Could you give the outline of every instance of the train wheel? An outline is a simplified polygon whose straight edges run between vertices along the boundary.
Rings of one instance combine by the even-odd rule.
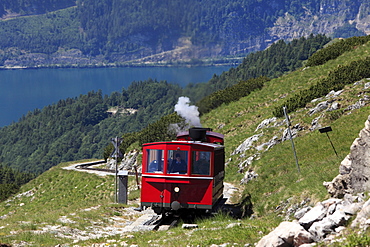
[[[158,215],[163,214],[163,210],[164,212],[163,208],[159,207],[154,207],[152,208],[154,212]]]
[[[193,223],[197,217],[197,212],[194,210],[188,210],[190,209],[183,211],[181,214],[181,219],[186,223]]]

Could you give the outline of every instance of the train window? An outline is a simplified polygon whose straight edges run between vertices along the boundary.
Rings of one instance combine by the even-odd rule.
[[[192,174],[195,175],[210,175],[210,158],[211,154],[210,152],[198,151],[193,151],[192,154]]]
[[[186,174],[188,169],[187,170],[188,164],[188,151],[168,150],[167,159],[168,157],[167,173],[172,174]]]
[[[152,149],[148,149],[147,152],[147,164],[146,171],[149,173],[163,173],[163,167],[164,155],[164,151],[162,150]]]

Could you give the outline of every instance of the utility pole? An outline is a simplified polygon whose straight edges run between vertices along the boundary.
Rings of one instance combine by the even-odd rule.
[[[285,117],[286,117],[288,130],[289,137],[291,141],[293,151],[296,162],[296,165],[299,173],[300,173],[300,169],[297,156],[293,140],[290,128],[291,124],[287,113],[286,111],[286,107],[284,105],[283,109]]]
[[[111,153],[111,157],[115,158],[115,200],[116,204],[118,202],[117,195],[117,190],[118,184],[117,186],[118,174],[118,158],[123,156],[119,149],[119,147],[123,140],[123,138],[115,137],[116,138],[112,138],[111,141],[112,142],[114,146],[114,150],[112,154]]]

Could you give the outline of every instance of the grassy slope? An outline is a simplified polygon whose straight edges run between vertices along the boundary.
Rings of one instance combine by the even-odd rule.
[[[68,171],[61,168],[67,164],[61,164],[52,168],[24,186],[22,188],[21,196],[9,199],[1,204],[0,211],[0,216],[7,216],[0,221],[0,242],[24,241],[35,244],[33,246],[51,246],[61,243],[67,243],[73,240],[55,238],[53,232],[41,234],[31,234],[28,230],[38,230],[49,225],[58,225],[67,226],[71,225],[60,222],[61,216],[68,216],[68,218],[77,222],[73,227],[82,230],[87,226],[92,224],[91,221],[103,224],[106,222],[106,218],[114,212],[108,208],[112,202],[114,183],[113,176],[103,177],[82,172]],[[85,211],[85,209],[98,206],[103,205],[97,210]]]
[[[350,146],[362,128],[369,114],[369,106],[360,109],[335,117],[339,110],[333,113],[323,112],[309,116],[306,108],[290,114],[293,126],[298,123],[305,128],[294,141],[301,170],[298,174],[291,146],[291,142],[287,141],[272,148],[268,152],[262,153],[260,159],[253,162],[250,168],[258,173],[259,177],[245,185],[240,185],[240,191],[251,196],[255,218],[236,221],[225,216],[198,222],[199,230],[185,230],[177,228],[167,232],[150,232],[129,234],[129,238],[121,236],[112,237],[119,244],[127,243],[142,246],[157,244],[161,246],[176,246],[195,245],[208,246],[212,244],[235,243],[239,245],[256,242],[280,222],[286,214],[286,209],[308,198],[312,204],[329,196],[322,184],[337,175],[340,162],[349,152]],[[71,224],[62,224],[75,229],[82,229],[96,222],[107,225],[107,218],[117,214],[112,198],[113,178],[106,178],[77,172],[61,170],[62,164],[51,169],[22,188],[22,192],[33,190],[35,195],[29,197],[25,196],[0,204],[0,216],[9,215],[4,219],[0,219],[0,242],[25,241],[40,246],[52,246],[59,243],[71,243],[72,240],[56,238],[52,232],[41,234],[33,234],[29,231],[41,229],[45,225],[61,225],[58,219],[66,215],[78,223]],[[255,134],[255,129],[262,120],[272,117],[272,109],[287,95],[308,87],[319,78],[324,77],[335,67],[368,55],[370,44],[361,47],[321,66],[303,69],[268,82],[263,89],[229,105],[223,105],[216,110],[202,117],[203,125],[225,134],[228,157],[235,148],[247,138]],[[338,99],[343,109],[359,100],[358,94],[363,90],[363,86],[348,85]],[[339,158],[335,155],[326,136],[315,131],[308,131],[312,120],[323,114],[320,122],[322,126],[330,125],[334,129],[329,134],[338,154]],[[227,180],[238,184],[243,175],[236,172],[238,163],[243,160],[235,154],[227,166]],[[258,145],[270,139],[275,135],[281,136],[284,126],[263,129],[264,136],[255,144]],[[238,221],[242,225],[225,230],[226,225]],[[101,239],[78,244],[85,246],[92,242],[105,243],[107,239]],[[99,209],[88,211],[82,210],[100,205]],[[246,152],[246,157],[255,153],[255,149]],[[221,124],[226,124],[221,130],[216,128]],[[316,103],[310,103],[309,107],[313,107]]]
[[[332,120],[339,111],[333,113],[323,112],[308,116],[308,109],[301,109],[294,113],[289,114],[293,125],[299,124],[305,128],[294,141],[300,166],[301,174],[298,173],[290,141],[285,142],[274,147],[267,152],[262,154],[260,159],[253,162],[250,168],[256,171],[259,175],[258,179],[242,186],[243,192],[251,195],[255,214],[266,222],[266,228],[271,229],[281,220],[276,220],[276,214],[281,212],[282,205],[289,199],[290,203],[287,207],[295,203],[299,203],[304,199],[309,198],[312,204],[329,196],[322,184],[325,181],[331,181],[338,173],[339,164],[348,153],[353,140],[358,137],[359,132],[363,127],[369,113],[369,105],[359,110],[353,110],[348,116],[346,111],[339,119]],[[370,49],[370,44],[366,44],[351,52],[346,53],[337,59],[320,66],[300,70],[270,81],[263,89],[234,103],[220,107],[203,118],[204,125],[215,129],[221,124],[226,124],[220,131],[226,135],[225,142],[229,154],[247,138],[258,133],[254,130],[262,120],[273,117],[272,110],[285,96],[306,88],[315,83],[318,79],[326,76],[333,69],[340,65],[347,64],[355,60],[369,55]],[[342,109],[358,101],[360,92],[364,92],[362,84],[358,86],[348,85],[345,90],[337,99]],[[329,135],[338,154],[339,159],[335,154],[326,135],[320,134],[317,130],[312,132],[308,130],[311,125],[312,119],[323,116],[319,121],[322,127],[329,125],[334,129]],[[256,145],[262,144],[276,135],[280,137],[286,125],[279,127],[263,129],[264,136]],[[234,155],[229,165],[229,179],[237,181],[242,177],[233,175],[239,162],[243,160]],[[318,103],[310,103],[307,107],[314,107]],[[257,151],[247,152],[246,158]],[[370,81],[365,79],[363,83]],[[281,210],[275,210],[279,206]],[[275,220],[265,220],[270,218]]]

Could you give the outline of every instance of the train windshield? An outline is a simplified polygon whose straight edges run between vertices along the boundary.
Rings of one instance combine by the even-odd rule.
[[[147,158],[146,171],[150,173],[163,173],[163,167],[164,155],[164,151],[162,150],[152,149],[148,149],[147,152]]]
[[[193,151],[192,154],[192,175],[210,175],[210,162],[211,152],[199,151]]]
[[[170,174],[187,174],[188,166],[188,151],[170,150],[168,150],[167,159],[168,157],[167,173]]]

